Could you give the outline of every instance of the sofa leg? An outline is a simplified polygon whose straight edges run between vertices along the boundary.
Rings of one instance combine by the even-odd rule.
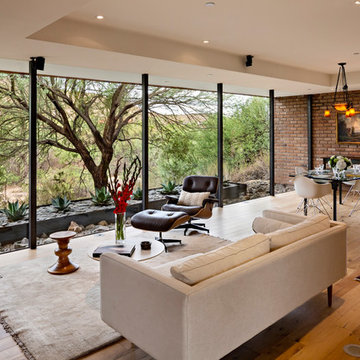
[[[332,293],[333,287],[331,284],[327,289],[328,306],[328,307],[332,307]]]

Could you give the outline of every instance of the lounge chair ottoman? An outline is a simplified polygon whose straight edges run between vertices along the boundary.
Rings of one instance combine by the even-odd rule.
[[[154,238],[163,243],[165,247],[165,251],[167,252],[167,248],[165,244],[168,243],[176,242],[181,244],[181,240],[175,239],[163,239],[162,233],[173,229],[182,224],[187,222],[191,217],[184,212],[180,211],[168,211],[156,210],[149,209],[140,212],[131,217],[131,225],[136,228],[144,230],[151,231],[159,232],[159,237]]]

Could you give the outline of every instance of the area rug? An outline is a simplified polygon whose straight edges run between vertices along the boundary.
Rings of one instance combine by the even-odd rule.
[[[20,264],[13,266],[0,267],[0,322],[20,346],[28,359],[45,360],[63,360],[76,359],[117,341],[121,336],[101,321],[100,314],[99,263],[87,256],[88,244],[82,248],[77,248],[71,255],[71,259],[80,265],[80,269],[74,273],[63,276],[55,276],[48,274],[46,268],[54,262],[54,256],[48,256],[26,261]],[[205,252],[227,244],[227,240],[199,234],[185,237],[174,236],[183,240],[183,246],[170,246],[168,251],[146,262],[151,266],[155,266],[189,255],[200,252]]]

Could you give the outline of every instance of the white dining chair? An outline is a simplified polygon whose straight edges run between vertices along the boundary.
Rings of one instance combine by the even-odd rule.
[[[307,169],[304,167],[300,166],[296,166],[295,169],[295,174],[298,175],[303,175],[307,173]],[[297,213],[302,210],[304,202],[304,199],[302,199],[298,205],[296,211]]]
[[[307,210],[313,209],[315,214],[317,210],[330,216],[328,212],[325,207],[324,202],[331,208],[330,204],[328,202],[325,197],[327,195],[331,195],[332,191],[331,184],[329,183],[321,184],[317,183],[311,179],[306,177],[302,175],[296,175],[294,182],[295,191],[298,196],[302,197],[304,203],[304,199],[307,199]],[[297,212],[301,210],[298,205]]]
[[[352,181],[345,181],[341,184],[348,185],[349,187],[349,188],[345,196],[342,201],[343,205],[344,204],[349,195],[352,194],[354,197],[358,191],[354,189],[354,187],[357,181],[355,180]]]
[[[355,204],[351,210],[349,214],[349,217],[351,217],[354,212],[360,209],[359,202],[360,204],[360,180],[355,180],[357,181],[353,181],[354,183],[350,188],[344,199],[343,204],[346,199],[349,193],[352,192],[354,197],[357,195],[358,196],[357,200]]]

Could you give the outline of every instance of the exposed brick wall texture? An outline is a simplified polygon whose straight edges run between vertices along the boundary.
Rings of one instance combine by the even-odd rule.
[[[280,97],[275,99],[275,183],[287,184],[292,183],[292,179],[288,175],[295,172],[295,166],[302,166],[307,168],[307,96],[296,96],[292,97]],[[322,163],[322,158],[337,154],[343,155],[349,157],[360,157],[360,144],[338,144],[336,137],[336,111],[330,108],[333,100],[333,93],[321,94],[313,95],[313,104],[312,108],[313,116],[312,122],[313,128],[313,155],[314,167]],[[360,112],[360,91],[352,91],[350,95],[356,110]],[[331,118],[324,118],[324,111],[328,106],[331,111]]]
[[[276,98],[274,106],[275,140],[275,183],[286,184],[292,183],[292,179],[288,175],[294,172],[295,166],[307,166],[307,96],[297,96],[295,97],[288,97]]]

